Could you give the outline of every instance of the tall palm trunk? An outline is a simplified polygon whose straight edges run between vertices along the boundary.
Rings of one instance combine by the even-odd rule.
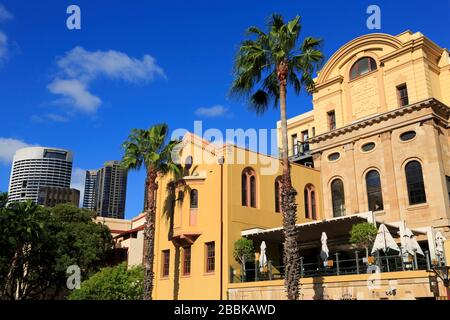
[[[288,155],[287,115],[286,112],[286,91],[288,71],[289,71],[286,61],[282,61],[277,67],[277,72],[280,88],[280,103],[281,119],[282,141],[282,163],[283,167],[282,200],[284,243],[284,251],[285,285],[287,292],[287,296],[289,300],[297,300],[299,295],[299,281],[300,277],[299,254],[299,250],[296,238],[295,226],[297,219],[297,210],[296,197],[297,193],[292,184],[290,170],[290,165]]]
[[[153,168],[147,168],[147,202],[146,206],[147,210],[146,219],[146,223],[144,231],[144,283],[143,300],[152,300],[152,296],[154,275],[153,264],[154,266],[154,254],[155,232],[156,214],[155,197],[155,193],[157,186],[156,182],[157,174]]]

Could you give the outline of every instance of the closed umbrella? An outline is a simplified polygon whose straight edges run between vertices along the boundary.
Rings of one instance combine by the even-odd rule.
[[[322,246],[321,247],[321,251],[320,256],[321,258],[324,262],[328,260],[329,254],[329,250],[327,244],[327,236],[325,232],[322,232],[321,238],[321,242]]]
[[[390,249],[397,251],[401,251],[387,228],[384,224],[381,224],[374,242],[374,245],[371,252],[372,254],[376,252],[381,250],[385,252],[385,253]]]
[[[266,249],[267,247],[265,241],[262,241],[260,248],[260,254],[259,259],[260,271],[263,272],[265,267],[267,266],[267,260]]]
[[[406,228],[404,234],[403,233],[404,241],[404,246],[402,249],[403,252],[406,252],[414,256],[414,253],[420,254],[420,255],[424,256],[424,253],[421,248],[415,236],[409,228]]]

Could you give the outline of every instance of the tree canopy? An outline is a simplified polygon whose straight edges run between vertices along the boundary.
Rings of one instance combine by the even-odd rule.
[[[66,284],[66,271],[69,266],[76,265],[80,267],[82,280],[105,265],[113,249],[112,237],[109,228],[93,221],[95,213],[69,205],[62,205],[52,208],[45,208],[30,202],[10,203],[7,208],[0,209],[0,299],[22,300],[27,299],[47,299],[64,297],[67,293]]]

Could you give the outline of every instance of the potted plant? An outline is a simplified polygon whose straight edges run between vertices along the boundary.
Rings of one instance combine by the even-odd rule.
[[[373,246],[377,233],[378,232],[375,226],[370,223],[366,222],[364,223],[354,224],[350,233],[350,242],[355,248],[360,249],[365,249],[367,263],[370,264],[374,263],[373,257],[369,257],[369,248]]]

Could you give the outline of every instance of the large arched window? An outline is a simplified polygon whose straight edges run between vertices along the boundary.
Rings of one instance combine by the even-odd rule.
[[[241,181],[242,185],[242,205],[244,206],[256,208],[256,175],[254,170],[250,168],[246,168],[242,173]]]
[[[383,210],[384,207],[383,202],[381,182],[379,173],[375,170],[370,170],[366,175],[366,183],[368,202],[368,211],[378,211]]]
[[[354,79],[365,74],[369,73],[369,72],[377,69],[376,61],[373,58],[369,57],[363,57],[355,62],[352,67],[350,73],[350,79]]]
[[[190,208],[193,209],[197,209],[198,207],[198,190],[194,189],[192,189],[190,193]]]
[[[317,218],[316,197],[315,188],[313,185],[309,184],[305,187],[304,191],[305,211],[305,218],[310,219],[316,220]]]
[[[426,197],[423,176],[421,164],[417,161],[414,160],[407,163],[405,167],[405,171],[407,186],[409,202],[410,205],[418,204],[426,202]]]
[[[281,194],[282,186],[282,177],[279,177],[275,179],[274,187],[275,207],[275,212],[279,213],[283,210],[281,208],[282,198],[282,192]]]
[[[345,215],[345,201],[344,186],[342,180],[338,179],[336,179],[332,181],[331,186],[332,200],[333,214],[334,217],[339,217]]]

